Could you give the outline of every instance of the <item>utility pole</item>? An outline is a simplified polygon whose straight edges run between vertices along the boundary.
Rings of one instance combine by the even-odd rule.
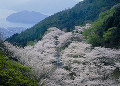
[[[56,36],[54,37],[56,41],[55,40],[56,50],[57,54],[56,52],[57,56],[57,71],[58,69],[59,64],[58,66],[59,63],[59,47],[57,45],[59,44],[58,37],[59,36]]]
[[[58,69],[58,60],[59,62],[58,57],[59,59],[58,52],[58,48],[57,51],[57,71]]]

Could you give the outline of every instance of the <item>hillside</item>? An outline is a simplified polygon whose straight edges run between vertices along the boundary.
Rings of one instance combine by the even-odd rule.
[[[9,50],[14,53],[13,54],[15,59],[18,59],[19,62],[25,65],[32,67],[33,71],[37,78],[39,83],[38,82],[39,86],[43,85],[44,86],[118,86],[120,83],[120,50],[113,49],[101,47],[93,47],[89,44],[83,43],[85,42],[79,42],[72,39],[76,37],[75,35],[76,33],[69,32],[65,33],[65,32],[58,29],[58,28],[52,27],[54,28],[49,28],[45,35],[44,36],[41,41],[38,41],[35,45],[31,46],[30,45],[23,48],[18,47],[14,46],[9,43],[6,42],[5,44],[8,50]]]
[[[87,42],[92,44],[94,46],[101,46],[115,48],[120,48],[120,4],[116,4],[118,5],[113,6],[111,9],[101,13],[99,16],[99,19],[94,22],[91,27],[92,28],[90,28],[86,30],[85,31],[83,34],[87,40]]]
[[[60,28],[62,30],[70,31],[73,30],[75,25],[84,25],[85,23],[92,22],[98,18],[99,13],[100,13],[111,8],[114,5],[118,3],[120,3],[120,0],[85,0],[81,2],[80,2],[73,7],[73,8],[59,12],[45,19],[37,24],[31,28],[25,31],[20,34],[16,34],[6,40],[15,45],[24,46],[22,47],[26,46],[29,41],[37,41],[41,39],[46,31],[49,27],[53,27],[54,26]]]
[[[1,40],[0,38],[0,86],[32,86],[30,85],[34,86],[38,86],[37,85],[35,80],[33,80],[34,78],[30,67],[27,67],[20,64],[17,59],[13,58],[11,52],[8,51],[5,47],[2,41]]]
[[[7,17],[6,20],[10,22],[19,23],[31,24],[35,24],[39,22],[47,17],[47,15],[42,14],[38,12],[30,11],[25,11],[27,10],[15,13],[12,14]]]

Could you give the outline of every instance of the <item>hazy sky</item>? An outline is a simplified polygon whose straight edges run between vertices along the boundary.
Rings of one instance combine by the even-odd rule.
[[[34,11],[40,12],[44,14],[50,15],[65,9],[65,8],[67,9],[72,7],[80,1],[83,1],[81,0],[0,0],[0,18],[3,17],[7,16],[12,13],[14,12],[21,11],[25,10]]]

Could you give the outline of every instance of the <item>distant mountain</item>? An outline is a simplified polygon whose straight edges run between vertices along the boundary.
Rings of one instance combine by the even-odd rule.
[[[38,12],[30,11],[28,11],[24,10],[26,11],[22,11],[20,12],[14,13],[7,17],[6,20],[10,22],[21,23],[31,24],[35,24],[39,22],[47,17],[47,15],[42,14]]]
[[[4,40],[9,37],[13,35],[14,34],[19,33],[26,30],[28,28],[22,27],[12,27],[4,28],[0,27],[0,32],[2,35],[2,39]]]
[[[53,15],[48,17],[41,21],[37,24],[31,28],[21,33],[22,34],[15,35],[7,39],[8,42],[9,40],[9,42],[14,44],[14,43],[18,45],[26,46],[26,45],[29,41],[40,40],[41,40],[44,34],[50,26],[51,27],[56,27],[61,29],[62,30],[70,31],[74,29],[74,26],[76,26],[91,22],[92,22],[97,19],[100,13],[105,11],[111,8],[112,6],[118,4],[116,3],[120,3],[120,0],[85,0],[81,2],[80,2],[73,7],[73,8],[59,12]]]

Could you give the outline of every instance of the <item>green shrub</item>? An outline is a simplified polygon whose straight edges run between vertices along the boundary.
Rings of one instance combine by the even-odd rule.
[[[115,79],[119,79],[120,77],[120,70],[118,66],[113,72],[113,76]]]
[[[78,55],[74,55],[73,58],[78,58]]]
[[[32,72],[30,67],[27,67],[23,66],[20,64],[12,60],[8,59],[7,60],[4,56],[4,53],[1,49],[0,51],[0,85],[7,86],[35,86],[36,84],[37,83],[33,80],[32,76],[33,78]]]
[[[72,73],[69,73],[70,78],[73,80],[76,78],[73,76],[76,76],[76,73],[74,72],[70,72]]]

